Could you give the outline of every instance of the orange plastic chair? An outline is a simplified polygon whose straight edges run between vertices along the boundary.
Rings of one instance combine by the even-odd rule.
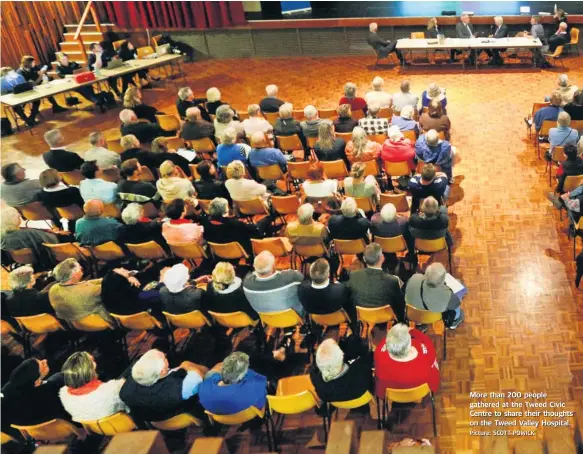
[[[80,421],[85,430],[89,433],[105,436],[114,436],[119,433],[123,433],[130,432],[137,429],[137,427],[130,415],[124,412],[119,412],[109,416],[98,420],[86,421]]]
[[[70,321],[69,324],[75,329],[79,331],[86,332],[98,332],[110,330],[114,330],[115,328],[111,323],[103,318],[97,314],[92,314],[76,321]]]
[[[390,107],[386,108],[381,108],[378,114],[377,115],[378,118],[384,118],[391,119],[393,114],[392,108]]]
[[[287,166],[288,168],[288,172],[291,178],[295,180],[300,180],[302,181],[308,179],[308,171],[311,166],[312,165],[310,161],[303,161],[299,162],[289,162]]]
[[[78,220],[84,216],[84,212],[81,206],[75,205],[70,205],[65,207],[57,207],[56,209],[60,217],[66,219],[70,221]]]
[[[47,248],[53,258],[54,263],[56,264],[69,258],[73,258],[80,262],[84,262],[91,258],[91,254],[87,249],[83,248],[78,243],[65,243],[55,244],[43,243],[43,247]]]
[[[124,152],[124,148],[122,147],[120,143],[120,139],[115,138],[117,139],[106,139],[106,148],[110,150],[120,154]]]
[[[283,217],[286,215],[295,215],[300,206],[300,201],[297,196],[293,195],[286,196],[272,196],[271,201],[273,210],[278,214]]]
[[[400,235],[395,237],[385,237],[375,236],[374,239],[375,242],[380,245],[384,253],[390,254],[394,254],[407,251],[407,245],[403,236],[404,235]]]
[[[362,210],[366,213],[375,212],[376,210],[376,206],[369,197],[355,197],[354,199],[356,203],[358,208]]]
[[[80,182],[81,181],[85,179],[85,177],[81,174],[80,170],[72,170],[74,171],[64,172],[59,172],[59,174],[62,180],[66,185],[73,186],[79,186]]]
[[[124,39],[121,39],[123,40],[119,40],[112,42],[112,45],[115,51],[119,50],[122,45],[128,40]]]
[[[578,28],[572,27],[570,32],[570,36],[571,38],[570,42],[565,45],[570,50],[574,46],[577,52],[577,55],[580,55],[578,46],[579,40],[579,35],[580,31]]]
[[[155,53],[154,48],[151,46],[146,46],[138,48],[137,47],[137,51],[138,59],[142,59],[147,57],[150,55]]]
[[[209,311],[209,313],[212,317],[215,324],[228,328],[233,329],[239,329],[249,327],[256,327],[258,320],[255,321],[250,318],[249,315],[241,311],[230,313],[220,313]]]
[[[257,172],[258,176],[261,180],[276,180],[285,179],[285,175],[278,163],[272,165],[264,166],[260,166],[256,167]]]
[[[357,120],[364,118],[365,118],[365,115],[363,111],[361,110],[352,110],[352,119]]]
[[[137,244],[132,244],[126,243],[125,245],[132,254],[141,259],[154,261],[159,260],[164,260],[168,258],[168,256],[164,250],[157,242],[153,241],[149,241],[149,242]]]
[[[262,199],[258,197],[254,199],[248,200],[233,201],[234,206],[239,214],[240,215],[248,217],[252,217],[258,215],[269,215],[269,212]]]
[[[28,248],[21,248],[23,249],[11,250],[6,251],[10,256],[14,262],[21,264],[27,264],[34,265],[37,263],[37,259],[32,250]]]
[[[279,148],[283,151],[288,151],[303,150],[304,148],[302,143],[297,133],[289,136],[277,136],[277,140]]]
[[[332,121],[336,120],[338,116],[337,111],[336,109],[318,109],[318,114],[319,118],[323,119],[327,119]]]
[[[20,213],[23,218],[28,221],[45,221],[52,220],[54,216],[41,202],[36,201],[28,204],[17,207],[16,208]]]
[[[425,239],[415,238],[415,248],[418,254],[427,254],[431,255],[447,249],[448,254],[449,272],[452,273],[452,258],[451,251],[447,245],[444,237],[440,237],[442,238],[427,240],[429,239]],[[581,178],[583,179],[583,175]]]
[[[214,256],[222,259],[227,260],[248,259],[249,257],[244,248],[237,242],[232,242],[223,244],[208,242],[208,244]]]
[[[322,166],[324,173],[328,179],[337,179],[342,180],[349,175],[346,166],[345,162],[342,160],[338,160],[334,161],[322,161],[320,162]]]
[[[345,143],[349,142],[352,138],[352,133],[348,132],[350,133],[337,133],[335,134],[336,138],[342,139]]]
[[[30,426],[26,426],[12,425],[12,427],[19,430],[25,439],[29,440],[45,442],[63,441],[72,438],[77,438],[83,436],[84,431],[76,427],[70,422],[60,419],[54,419],[43,423]]]
[[[405,161],[401,162],[394,162],[384,161],[384,169],[388,177],[410,176],[411,172],[411,169],[409,165],[409,162]]]
[[[213,155],[216,151],[216,148],[214,143],[210,138],[206,137],[201,139],[195,140],[189,140],[189,148],[194,150],[198,153],[201,153],[205,159],[212,159]]]
[[[372,135],[368,135],[368,140],[378,143],[382,145],[386,140],[387,138],[386,134],[370,134]]]
[[[180,128],[180,121],[177,115],[156,115],[156,118],[161,129],[165,131],[178,131]]]
[[[413,130],[407,130],[405,131],[401,131],[404,137],[410,140],[412,142],[410,143],[415,143],[417,139],[417,135],[415,131]]]
[[[110,204],[104,204],[104,207],[103,216],[119,219],[121,218],[121,210],[119,206],[117,204],[113,203],[108,203]]]
[[[279,117],[279,113],[277,112],[263,112],[263,115],[268,122],[274,127],[277,120]]]
[[[376,160],[369,160],[371,161],[366,161],[362,163],[365,165],[364,172],[364,177],[371,175],[375,177],[375,178],[379,176],[380,176],[380,172],[378,164]]]
[[[316,136],[312,136],[314,137],[306,137],[307,146],[309,149],[313,149],[314,148],[317,141],[318,141],[318,137]]]
[[[90,246],[89,249],[92,255],[96,260],[108,262],[109,261],[114,261],[123,259],[125,256],[124,252],[121,247],[112,241],[96,246]]]

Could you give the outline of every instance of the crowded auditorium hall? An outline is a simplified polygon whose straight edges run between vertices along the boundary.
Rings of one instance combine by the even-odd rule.
[[[1,453],[210,454],[583,454],[583,114],[583,63],[579,34],[583,24],[583,2],[517,1],[500,2],[434,1],[2,1],[0,67],[1,141],[0,197],[1,297]]]

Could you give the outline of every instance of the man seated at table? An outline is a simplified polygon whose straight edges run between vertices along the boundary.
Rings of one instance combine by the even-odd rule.
[[[500,16],[495,16],[494,20],[496,28],[495,27],[494,33],[489,35],[490,38],[500,39],[508,36],[508,28],[503,22],[503,18]],[[488,65],[503,65],[503,60],[499,53],[505,51],[505,49],[485,49],[485,52],[492,58]]]
[[[540,16],[532,16],[530,21],[531,27],[530,31],[523,32],[523,36],[534,40],[539,39],[543,43],[546,41],[544,28],[540,22]],[[532,51],[533,53],[534,63],[538,65],[542,68],[547,67],[551,66],[547,63],[542,54],[541,49],[537,48],[533,48]]]
[[[45,66],[35,65],[35,57],[27,55],[22,57],[21,61],[21,65],[17,72],[24,77],[25,80],[35,86],[40,85],[53,79],[46,75],[48,68],[45,64]],[[68,110],[58,104],[56,100],[52,95],[46,98],[52,105],[53,113],[60,113]]]
[[[475,37],[474,30],[473,26],[470,21],[470,16],[465,13],[460,16],[460,21],[456,25],[456,35],[458,39],[470,39]],[[469,64],[472,65],[475,63],[476,55],[476,50],[470,50]],[[456,54],[459,54],[463,51],[459,51],[452,49],[450,53],[450,62],[454,62]]]
[[[60,130],[61,129],[51,129],[44,134],[44,139],[51,149],[43,154],[43,159],[47,166],[61,172],[68,172],[80,169],[84,161],[78,154],[66,150],[64,146],[64,138]]]
[[[373,22],[369,24],[369,33],[367,38],[367,42],[375,51],[379,59],[386,58],[394,51],[402,65],[405,61],[400,51],[396,49],[396,42],[392,43],[388,40],[383,40],[378,34],[378,24]]]
[[[129,135],[134,135],[141,142],[151,142],[156,138],[160,136],[175,136],[177,131],[167,131],[161,128],[158,124],[138,122],[138,119],[135,113],[129,109],[125,109],[120,112],[119,117],[122,123],[120,128],[122,136]]]
[[[568,26],[566,22],[561,22],[557,30],[553,35],[548,38],[548,45],[543,47],[542,52],[545,53],[553,54],[557,48],[557,47],[562,46],[570,42],[570,37],[567,31]]]
[[[3,95],[9,94],[13,92],[15,87],[26,82],[25,78],[20,74],[19,74],[11,67],[2,67],[0,70],[0,94]],[[40,105],[40,99],[31,103],[32,107],[29,115],[26,114],[24,110],[24,105],[19,105],[12,108],[25,123],[30,127],[36,126],[36,117],[38,113]]]

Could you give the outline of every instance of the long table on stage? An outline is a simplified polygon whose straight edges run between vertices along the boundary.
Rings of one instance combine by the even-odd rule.
[[[525,49],[529,50],[542,48],[541,40],[524,37],[490,38],[478,37],[469,39],[453,38],[445,38],[444,43],[439,43],[437,39],[398,39],[396,47],[398,50],[412,54],[413,51],[445,50],[458,50],[465,53],[473,50],[496,49],[506,49],[510,48],[517,49]],[[478,60],[476,57],[475,61],[476,69],[478,66]],[[465,70],[465,59],[461,59]]]
[[[18,106],[42,100],[51,96],[69,92],[81,87],[105,82],[112,77],[116,77],[135,72],[142,69],[150,69],[161,66],[170,65],[172,69],[176,63],[178,70],[178,74],[185,78],[184,74],[180,65],[180,61],[184,58],[182,55],[170,54],[159,56],[160,57],[127,61],[124,66],[114,69],[101,69],[98,73],[95,80],[78,84],[71,76],[63,79],[56,79],[45,84],[36,86],[31,90],[17,94],[8,94],[0,96],[0,103],[5,106],[7,111],[11,115],[18,129],[18,118],[13,109]]]

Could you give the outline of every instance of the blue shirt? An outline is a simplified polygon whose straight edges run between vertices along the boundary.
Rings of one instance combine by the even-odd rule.
[[[106,181],[99,178],[92,179],[85,179],[80,182],[79,189],[82,197],[85,202],[95,199],[101,200],[105,204],[113,203],[117,201],[118,197],[118,187],[116,183]]]
[[[241,161],[245,164],[247,159],[243,147],[239,144],[220,144],[217,148],[217,157],[218,163],[220,167],[226,167],[232,162],[237,160]]]
[[[436,146],[429,146],[426,141],[426,135],[422,134],[415,143],[415,151],[417,157],[426,163],[438,164],[447,173],[447,169],[451,170],[452,162],[452,153],[451,144],[446,140],[440,140]]]
[[[196,372],[192,371],[188,371],[182,383],[182,399],[187,400],[193,396],[197,393],[203,380],[200,375]]]
[[[261,409],[265,407],[266,403],[267,387],[267,378],[250,369],[240,382],[224,386],[218,386],[222,379],[221,374],[217,372],[209,373],[200,386],[198,394],[201,405],[208,411],[215,414],[226,415],[237,413],[251,406]]]
[[[579,135],[577,130],[569,127],[558,127],[549,129],[549,135],[550,149],[551,153],[555,147],[563,147],[568,144],[576,146],[578,141]]]
[[[559,113],[563,111],[562,107],[551,106],[547,106],[537,111],[534,116],[534,122],[535,128],[538,132],[541,128],[544,120],[557,121]]]
[[[262,148],[258,149],[252,149],[249,154],[249,164],[254,167],[274,165],[272,164],[278,164],[283,167],[287,166],[287,161],[285,157],[282,152],[278,149],[274,148]]]
[[[15,71],[12,71],[7,74],[4,77],[0,78],[0,94],[4,95],[13,92],[15,86],[26,82],[26,79]]]
[[[433,99],[430,99],[427,95],[427,90],[422,93],[422,107],[428,107],[430,103]],[[443,97],[445,98],[441,99],[441,104],[443,109],[443,113],[446,114],[447,97]]]
[[[413,130],[418,131],[417,121],[411,119],[407,119],[403,117],[394,115],[391,119],[391,126],[396,126],[402,131]]]

